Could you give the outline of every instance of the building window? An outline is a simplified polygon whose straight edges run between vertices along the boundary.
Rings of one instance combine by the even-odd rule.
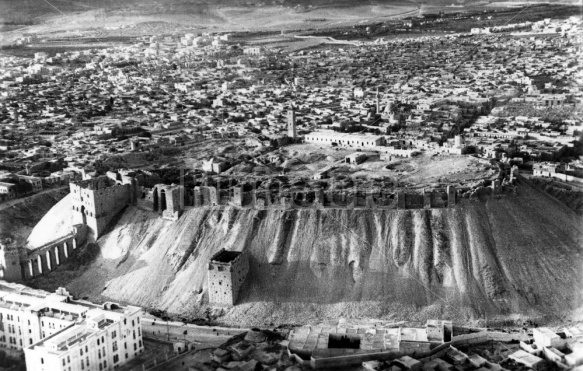
[[[44,360],[45,359],[41,358],[41,364],[44,364]]]
[[[119,357],[117,354],[113,356],[113,362],[116,363],[118,362],[119,358]]]

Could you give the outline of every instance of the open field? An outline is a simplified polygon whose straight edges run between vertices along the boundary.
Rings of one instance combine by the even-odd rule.
[[[10,0],[0,3],[0,44],[7,44],[24,33],[34,33],[47,38],[52,38],[79,32],[98,39],[113,36],[165,35],[189,32],[238,32],[263,30],[284,31],[315,31],[355,25],[363,25],[429,14],[474,12],[484,10],[506,10],[511,17],[519,10],[514,3],[499,2],[494,5],[482,2],[459,0],[456,6],[451,6],[452,1],[442,1],[427,3],[401,0],[387,1],[368,1],[360,2],[319,0],[314,2],[281,0],[266,5],[261,3],[230,1],[207,2],[201,1],[179,2],[175,0],[168,0],[141,2],[131,0],[116,2],[108,0],[94,1],[82,0],[76,1],[56,0],[49,3],[43,0],[30,0],[22,1]],[[553,16],[552,12],[545,11],[546,16]],[[536,5],[531,8],[541,8],[545,5]],[[553,4],[574,3],[562,1]],[[529,10],[520,16],[533,12]],[[568,14],[574,14],[571,8]]]

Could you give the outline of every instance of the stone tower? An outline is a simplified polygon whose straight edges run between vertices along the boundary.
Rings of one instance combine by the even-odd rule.
[[[93,234],[95,239],[102,235],[110,221],[124,208],[136,200],[137,183],[133,177],[125,177],[118,181],[116,181],[106,176],[70,183],[70,187],[72,198],[73,224],[85,224]]]
[[[20,257],[21,253],[21,248],[15,245],[10,243],[9,241],[4,241],[6,242],[0,243],[0,279],[11,282],[21,281],[23,276],[22,273],[21,261]]]
[[[290,110],[287,113],[287,136],[293,139],[297,138],[296,137],[296,117],[294,107],[293,109],[293,105]]]
[[[209,304],[224,305],[230,306],[235,305],[240,290],[249,271],[249,265],[246,253],[222,249],[212,257],[208,267],[208,282]]]

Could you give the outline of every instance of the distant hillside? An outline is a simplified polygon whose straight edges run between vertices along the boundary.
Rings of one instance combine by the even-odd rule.
[[[188,211],[176,222],[162,220],[156,214],[131,207],[126,210],[115,227],[99,240],[100,252],[92,262],[57,272],[35,283],[48,290],[64,284],[75,294],[98,300],[111,299],[164,310],[191,317],[203,317],[206,301],[206,277],[209,258],[221,248],[247,251],[250,255],[251,270],[238,304],[221,318],[225,323],[254,324],[259,318],[267,323],[290,323],[344,316],[420,319],[431,317],[446,317],[461,319],[500,316],[559,316],[583,305],[582,236],[581,219],[570,208],[523,180],[516,195],[466,203],[453,209],[375,211],[371,210],[227,210],[195,209]]]

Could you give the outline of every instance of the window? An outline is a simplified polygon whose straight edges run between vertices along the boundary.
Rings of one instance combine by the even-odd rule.
[[[44,364],[44,360],[45,359],[41,358],[41,364]]]
[[[67,356],[67,363],[70,363],[70,356]]]
[[[119,357],[117,354],[113,356],[113,362],[116,363],[118,362],[119,358]]]
[[[63,366],[67,365],[66,364],[66,360],[64,358],[63,360]]]
[[[85,348],[85,352],[88,353],[88,347],[86,344]]]
[[[81,369],[84,369],[84,360],[81,360]]]
[[[127,342],[124,342],[124,349],[127,349]]]
[[[112,339],[116,338],[116,331],[114,331],[116,330],[112,331]]]
[[[100,345],[100,340],[98,337],[97,341],[97,345]]]
[[[114,352],[117,351],[118,347],[117,346],[117,341],[114,341],[112,347],[112,348]]]
[[[134,343],[134,350],[137,350],[137,344]]]
[[[128,353],[125,353],[125,358],[128,359],[129,358]]]
[[[83,354],[83,350],[81,347],[80,352],[81,357]]]

